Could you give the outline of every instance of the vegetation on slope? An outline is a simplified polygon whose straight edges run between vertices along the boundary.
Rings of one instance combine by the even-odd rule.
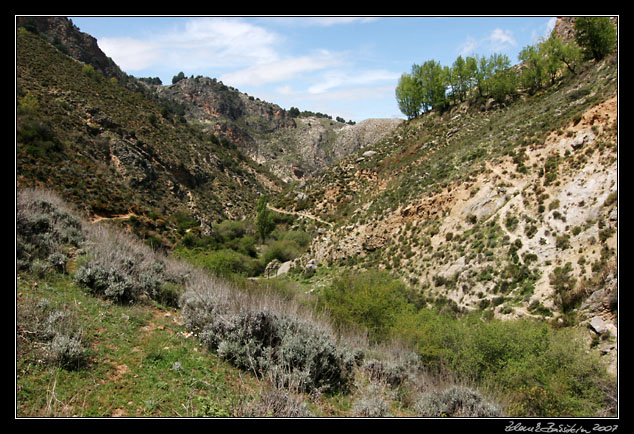
[[[615,57],[610,57],[597,64],[591,63],[533,95],[526,95],[513,104],[489,108],[474,101],[442,113],[432,112],[407,122],[394,135],[365,151],[366,156],[352,156],[324,173],[303,190],[307,211],[335,223],[335,229],[313,243],[310,255],[325,264],[356,267],[362,269],[385,268],[402,277],[433,304],[457,310],[470,309],[512,310],[536,300],[530,311],[551,316],[556,311],[572,313],[591,292],[589,282],[613,274],[616,263],[616,164],[617,146]],[[583,282],[585,295],[552,300],[548,309],[544,309],[542,298],[557,286],[556,267],[567,267],[560,259],[568,257],[580,290]],[[595,189],[580,189],[578,185],[595,185]]]
[[[18,278],[17,295],[17,416],[149,416],[390,416],[497,416],[502,414],[549,416],[590,416],[612,414],[613,385],[601,365],[569,331],[556,331],[544,323],[529,321],[482,323],[477,316],[459,320],[416,305],[412,294],[385,274],[335,282],[320,300],[300,298],[254,282],[237,285],[159,253],[102,223],[83,222],[64,202],[51,193],[26,190],[19,193],[17,205]],[[415,352],[399,350],[390,341],[404,340]],[[366,326],[371,344],[357,334],[359,325]],[[259,387],[266,391],[255,396],[244,391]],[[478,389],[499,402],[492,404]],[[321,314],[315,313],[319,301]]]
[[[157,196],[149,200],[136,196],[144,184],[115,183],[112,169],[92,157],[100,149],[91,137],[134,139],[146,151],[168,137],[184,146],[188,141],[205,150],[226,156],[224,174],[236,174],[247,167],[214,145],[208,149],[197,132],[154,104],[58,53],[32,35],[19,31],[18,42],[28,49],[18,64],[18,194],[16,202],[16,416],[299,417],[323,416],[496,417],[615,417],[617,385],[597,353],[598,337],[588,346],[583,329],[575,326],[574,311],[593,286],[603,286],[615,255],[608,242],[614,238],[614,224],[601,220],[598,234],[601,256],[590,279],[576,280],[567,264],[552,264],[550,277],[564,321],[544,321],[548,308],[533,306],[536,316],[497,320],[489,307],[503,306],[510,291],[524,302],[536,287],[535,260],[519,241],[504,235],[524,229],[529,236],[541,221],[510,213],[488,221],[473,214],[466,217],[461,231],[446,230],[442,215],[409,220],[386,247],[378,237],[365,244],[365,254],[330,262],[331,267],[301,268],[303,253],[308,257],[334,233],[290,216],[269,212],[264,200],[246,220],[224,219],[224,214],[206,225],[190,209],[149,207],[166,199]],[[353,235],[361,225],[379,221],[395,209],[405,217],[417,215],[416,201],[427,195],[441,211],[445,191],[473,183],[478,177],[492,175],[491,162],[513,161],[512,180],[531,172],[538,180],[529,206],[559,222],[567,218],[563,204],[545,196],[545,187],[559,183],[592,158],[612,168],[615,130],[608,123],[596,131],[601,143],[566,158],[549,156],[534,164],[526,157],[555,130],[585,121],[589,108],[609,99],[616,90],[615,65],[609,58],[596,68],[587,68],[512,105],[484,109],[482,105],[462,106],[442,114],[430,113],[406,123],[395,135],[372,148],[374,152],[342,163],[303,195],[279,197],[276,202],[296,204],[335,223],[335,229]],[[164,218],[173,252],[167,255],[102,221],[91,223],[80,216],[88,214],[115,216],[133,211],[126,228],[148,240],[147,222]],[[460,254],[483,266],[461,276],[431,273],[429,282],[411,279],[424,276],[410,261],[422,249],[428,262],[451,263]],[[466,312],[444,294],[464,287],[465,280],[494,283],[495,296],[482,298],[480,308]],[[114,118],[116,111],[106,105],[85,111],[83,89],[96,90],[104,101],[124,101],[132,121]],[[58,182],[61,194],[80,204],[97,197],[99,201],[77,212],[55,194],[23,187]],[[263,279],[268,263],[298,259],[286,277]],[[191,178],[190,167],[172,168],[172,175],[188,188],[209,186],[206,180]],[[575,226],[568,237],[558,235],[557,249],[568,250],[572,237],[589,229]],[[602,203],[602,213],[617,209],[615,192]],[[38,57],[49,60],[58,73],[46,75]],[[138,125],[140,133],[113,132],[123,125]],[[72,181],[67,186],[52,168],[57,164]],[[79,88],[73,90],[63,77],[67,68]],[[388,271],[413,271],[405,282]],[[66,162],[72,158],[87,166],[77,170]],[[147,118],[134,113],[134,105],[144,108]],[[437,289],[434,299],[419,287]],[[118,207],[117,203],[137,203],[138,208]],[[86,181],[78,175],[93,172],[94,178]]]
[[[221,219],[240,217],[249,213],[258,196],[269,191],[263,184],[275,185],[276,179],[243,155],[234,147],[182,122],[171,105],[130,90],[113,78],[107,78],[90,65],[78,63],[35,34],[18,27],[17,32],[17,182],[19,187],[52,186],[64,197],[92,215],[102,217],[133,215],[135,219],[127,226],[151,244],[169,247],[177,240],[175,215],[186,213],[204,228]]]

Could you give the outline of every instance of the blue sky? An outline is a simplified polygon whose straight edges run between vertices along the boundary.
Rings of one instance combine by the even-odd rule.
[[[397,17],[383,16],[368,17],[354,16],[274,16],[193,16],[189,17],[161,16],[90,16],[70,17],[72,22],[82,31],[96,38],[101,49],[127,73],[139,77],[159,77],[165,86],[171,84],[172,77],[182,71],[187,76],[204,76],[214,78],[245,93],[288,109],[292,107],[341,117],[358,122],[368,118],[404,118],[396,103],[394,92],[401,74],[410,72],[412,64],[433,60],[450,66],[459,55],[487,56],[495,52],[507,55],[514,64],[520,50],[549,34],[555,21],[554,17],[538,16],[463,17],[443,16],[424,17],[402,16]]]

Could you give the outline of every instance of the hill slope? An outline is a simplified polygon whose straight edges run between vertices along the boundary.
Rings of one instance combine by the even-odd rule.
[[[343,126],[319,117],[291,118],[210,79],[186,79],[159,91],[123,75],[72,59],[39,35],[17,29],[16,370],[16,414],[20,417],[57,416],[166,416],[277,417],[330,416],[611,417],[617,414],[616,356],[618,313],[617,253],[618,231],[618,98],[616,57],[586,64],[584,69],[542,90],[499,105],[476,101],[381,128],[382,120]],[[261,194],[270,196],[269,212],[278,209],[295,217],[270,218],[270,232],[255,242],[253,208]],[[235,258],[261,266],[256,277],[210,275],[211,266]],[[281,162],[270,167],[289,179],[305,179],[287,186],[244,154]],[[302,167],[286,145],[287,140],[314,159],[314,166]],[[336,163],[319,153],[333,145],[346,148]],[[159,243],[206,269],[188,264],[155,249]],[[297,255],[300,243],[309,252],[280,266],[270,259]],[[123,231],[112,230],[102,220],[124,220]],[[206,236],[214,221],[232,219],[214,227],[216,237]],[[51,187],[65,200],[47,192],[27,187]],[[277,266],[279,276],[268,279]]]
[[[511,104],[487,110],[484,105],[464,104],[443,114],[431,113],[405,123],[384,140],[337,163],[303,188],[304,212],[334,222],[334,229],[325,228],[298,264],[317,261],[326,266],[352,267],[356,269],[386,269],[410,283],[428,304],[459,312],[484,310],[500,318],[535,317],[569,322],[574,315],[584,325],[594,319],[610,325],[612,336],[616,335],[618,209],[617,204],[617,110],[616,65],[609,59],[534,96],[527,96]],[[278,206],[292,207],[294,203],[280,199]]]
[[[205,132],[226,138],[252,159],[265,167],[285,181],[301,180],[356,150],[376,142],[402,121],[397,119],[385,119],[367,120],[354,125],[332,120],[328,116],[309,113],[293,116],[286,110],[277,105],[257,99],[225,85],[215,79],[198,77],[182,79],[169,86],[151,86],[159,96],[181,105],[188,121],[198,126]]]
[[[115,77],[107,78],[90,65],[80,63],[55,48],[42,38],[21,28],[17,28],[17,187],[50,186],[93,216],[110,217],[121,215],[136,215],[142,236],[158,238],[168,245],[173,241],[178,222],[177,215],[195,219],[206,231],[214,221],[226,218],[238,218],[251,212],[258,195],[278,190],[281,184],[276,178],[252,162],[227,141],[221,142],[182,122],[169,106],[125,87]]]

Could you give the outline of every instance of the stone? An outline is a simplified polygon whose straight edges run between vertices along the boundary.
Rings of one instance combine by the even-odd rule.
[[[305,270],[308,271],[314,271],[317,269],[318,265],[318,261],[316,259],[313,259],[309,260],[305,267]]]
[[[276,277],[286,273],[289,272],[291,267],[293,263],[293,261],[287,261],[283,263],[279,266],[279,267],[276,274]]]
[[[589,325],[596,333],[600,335],[604,333],[608,330],[604,321],[601,317],[597,316],[596,316],[591,319],[591,320]]]

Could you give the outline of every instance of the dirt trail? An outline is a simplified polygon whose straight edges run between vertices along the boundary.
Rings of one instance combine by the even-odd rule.
[[[296,211],[288,211],[276,208],[273,207],[268,204],[267,203],[267,208],[273,211],[278,212],[283,214],[287,214],[299,216],[304,217],[315,220],[319,222],[327,225],[333,228],[333,224],[324,220],[320,218],[309,214]]]
[[[127,213],[129,214],[115,215],[110,217],[100,216],[95,215],[90,222],[95,223],[104,220],[110,220],[119,219],[126,220],[134,216],[137,216],[133,213]]]

